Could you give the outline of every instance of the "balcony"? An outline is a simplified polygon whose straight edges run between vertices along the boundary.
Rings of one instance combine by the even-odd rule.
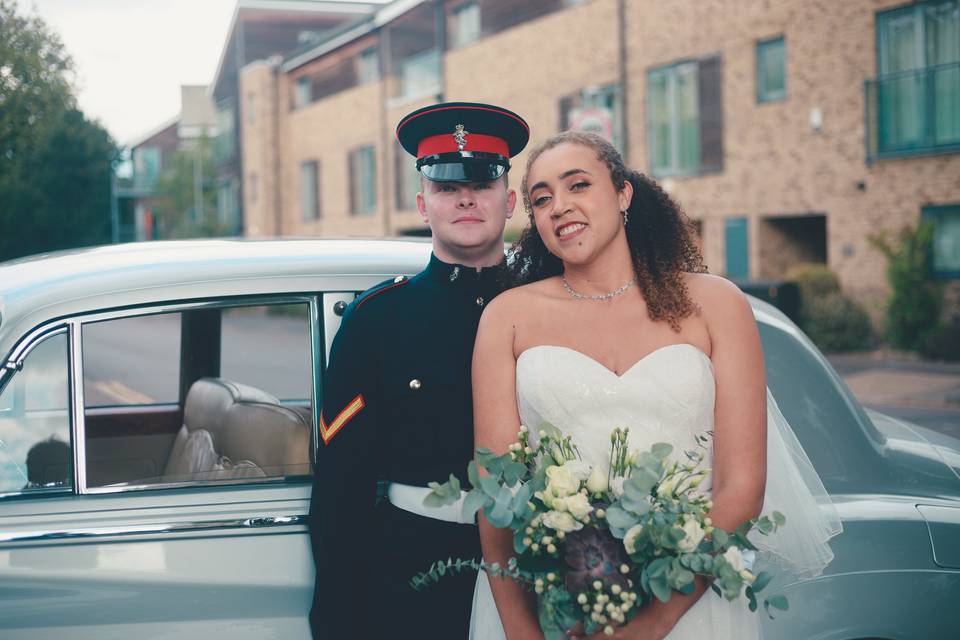
[[[960,153],[960,62],[883,75],[865,82],[867,141],[867,162],[890,158],[947,153]]]

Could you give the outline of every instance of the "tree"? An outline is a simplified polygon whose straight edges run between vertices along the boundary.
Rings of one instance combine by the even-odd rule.
[[[0,0],[0,261],[30,254],[109,241],[110,177],[117,147],[100,124],[89,121],[75,106],[72,63],[59,38],[39,17],[18,15],[16,0]]]
[[[175,238],[210,237],[226,235],[228,228],[218,221],[216,195],[214,179],[215,171],[210,138],[202,137],[173,154],[156,185],[156,212],[164,237]]]

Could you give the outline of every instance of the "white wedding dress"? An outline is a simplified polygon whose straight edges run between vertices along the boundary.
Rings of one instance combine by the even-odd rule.
[[[609,465],[610,433],[615,427],[629,427],[629,448],[645,450],[660,441],[674,445],[674,455],[699,448],[695,436],[714,429],[715,382],[712,363],[706,354],[691,344],[679,343],[657,349],[619,376],[585,354],[566,347],[538,346],[525,350],[516,361],[516,386],[520,420],[535,434],[542,423],[549,423],[572,438],[586,464]],[[787,526],[771,536],[750,537],[760,549],[760,563],[773,564],[802,578],[819,574],[833,557],[827,541],[841,530],[840,521],[819,479],[768,390],[768,473],[763,514],[778,510],[786,514]],[[758,613],[749,612],[745,600],[729,602],[708,590],[670,632],[668,640],[743,640],[760,637]],[[505,637],[485,573],[479,573],[471,623],[472,640],[497,640]],[[703,464],[712,467],[712,449],[708,449]]]

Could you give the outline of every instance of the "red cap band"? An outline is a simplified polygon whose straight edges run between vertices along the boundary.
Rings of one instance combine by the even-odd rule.
[[[506,157],[510,156],[508,142],[502,138],[481,134],[474,134],[467,132],[464,137],[466,142],[463,151],[493,153]],[[456,152],[460,150],[452,133],[428,136],[418,143],[417,158],[444,153]]]

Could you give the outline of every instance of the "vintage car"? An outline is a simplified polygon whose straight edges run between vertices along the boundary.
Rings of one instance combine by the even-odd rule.
[[[8,640],[46,638],[305,638],[314,577],[305,522],[325,360],[346,303],[359,291],[386,278],[417,272],[428,260],[430,243],[413,240],[224,240],[120,245],[39,256],[0,265],[0,637]],[[753,300],[764,346],[770,387],[837,504],[845,529],[832,543],[837,557],[822,577],[801,583],[781,579],[775,588],[789,597],[790,610],[764,622],[769,638],[956,638],[954,607],[960,597],[960,441],[863,410],[811,342],[775,307]]]

